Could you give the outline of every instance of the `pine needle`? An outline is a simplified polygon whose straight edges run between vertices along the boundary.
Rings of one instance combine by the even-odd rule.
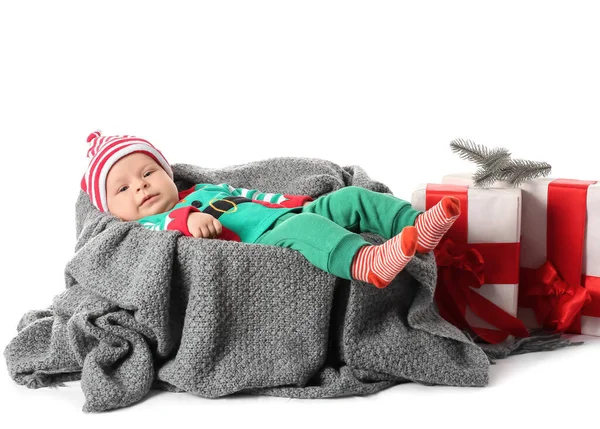
[[[479,168],[473,176],[474,183],[474,187],[479,188],[485,188],[491,186],[494,182],[498,180],[498,176],[499,172],[498,170],[489,170],[485,168]]]
[[[511,160],[511,154],[507,149],[503,148],[496,148],[491,150],[490,150],[483,167],[490,172],[494,171],[495,172],[499,170],[503,167],[509,164]]]
[[[551,171],[551,165],[545,162],[541,162],[521,159],[514,159],[507,165],[500,169],[498,176],[498,180],[506,180],[516,187],[523,183],[525,181],[549,175]]]
[[[466,140],[458,138],[451,141],[450,146],[452,151],[460,156],[460,158],[473,162],[480,166],[484,166],[488,156],[489,156],[489,150],[485,146],[477,144],[472,141],[468,139]]]

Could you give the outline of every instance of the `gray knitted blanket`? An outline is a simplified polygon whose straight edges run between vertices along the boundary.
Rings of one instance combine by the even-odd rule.
[[[416,257],[385,290],[365,283],[337,278],[309,264],[300,253],[288,248],[186,237],[175,231],[149,231],[136,222],[124,222],[98,211],[82,191],[76,204],[76,252],[65,268],[66,289],[54,298],[49,309],[29,311],[18,323],[18,334],[3,351],[12,379],[31,388],[61,385],[63,381],[80,380],[85,399],[84,412],[97,412],[127,406],[141,400],[151,388],[192,393],[209,399],[237,393],[271,395],[298,398],[316,398],[371,394],[399,383],[412,381],[428,385],[483,386],[488,382],[489,357],[500,358],[516,353],[566,346],[568,342],[553,335],[489,348],[473,343],[467,336],[439,317],[433,298],[437,271],[432,254]],[[197,183],[228,183],[234,186],[317,197],[350,184],[381,192],[391,192],[387,186],[372,180],[359,166],[343,167],[321,159],[277,158],[220,169],[209,169],[183,164],[173,165],[177,186],[181,191]],[[369,233],[362,234],[371,243],[383,243],[383,238]]]

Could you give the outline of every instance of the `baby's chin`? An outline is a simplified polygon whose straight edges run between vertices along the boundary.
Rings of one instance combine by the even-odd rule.
[[[153,205],[143,212],[141,217],[149,216],[154,215],[160,214],[171,210],[176,204],[177,203],[167,202],[157,202],[159,203]]]

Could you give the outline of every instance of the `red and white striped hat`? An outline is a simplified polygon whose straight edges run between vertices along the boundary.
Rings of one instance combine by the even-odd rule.
[[[86,156],[91,159],[88,168],[81,181],[81,187],[89,196],[92,203],[102,212],[108,212],[107,198],[106,193],[106,180],[108,173],[111,168],[117,161],[126,156],[135,152],[141,152],[153,158],[166,172],[173,180],[173,173],[169,164],[160,151],[154,147],[151,143],[146,140],[132,136],[127,135],[119,136],[101,136],[99,129],[88,136],[87,142],[91,144]]]

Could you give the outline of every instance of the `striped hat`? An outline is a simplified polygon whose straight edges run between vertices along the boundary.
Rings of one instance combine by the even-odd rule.
[[[143,139],[132,136],[125,135],[121,136],[101,136],[99,129],[88,136],[87,141],[90,145],[87,155],[90,160],[88,168],[81,181],[81,187],[89,196],[92,203],[102,212],[108,212],[106,188],[106,181],[108,173],[111,168],[117,161],[126,156],[133,153],[138,152],[144,153],[156,161],[166,172],[173,180],[173,175],[171,167],[160,151],[154,147],[151,143]]]

